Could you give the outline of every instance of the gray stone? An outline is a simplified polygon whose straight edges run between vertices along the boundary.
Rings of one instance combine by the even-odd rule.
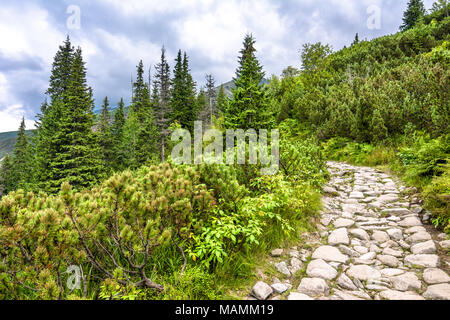
[[[342,228],[335,230],[330,234],[328,238],[328,243],[331,245],[347,244],[346,245],[350,244],[350,242],[346,228]]]
[[[429,286],[423,296],[430,299],[435,300],[450,300],[450,284],[446,283],[444,284],[438,284]]]
[[[306,272],[309,277],[314,278],[321,278],[327,280],[332,280],[336,278],[338,274],[338,273],[334,268],[327,264],[324,260],[320,259],[316,260],[314,260],[310,262],[307,268]]]
[[[325,295],[329,294],[329,288],[327,284],[324,279],[316,278],[303,278],[297,290],[301,293],[303,293],[312,296],[321,295],[325,294]]]
[[[284,262],[282,262],[275,264],[275,268],[278,269],[276,270],[288,277],[292,276],[291,275],[291,273],[288,268],[286,262],[282,261]]]
[[[403,252],[398,250],[395,250],[389,247],[388,247],[383,250],[383,255],[388,255],[393,256],[399,258],[403,256]]]
[[[440,247],[444,249],[450,249],[450,240],[447,240],[439,242]]]
[[[417,227],[412,227],[405,230],[406,235],[407,234],[411,234],[421,232],[426,232],[426,229],[422,226],[415,226]]]
[[[283,253],[283,249],[275,249],[271,251],[271,256],[274,257],[280,257]]]
[[[314,300],[313,298],[309,297],[309,296],[302,293],[295,292],[291,292],[288,297],[287,300]]]
[[[400,275],[405,273],[405,271],[403,270],[390,268],[386,268],[381,270],[381,274],[386,277],[391,277]]]
[[[356,290],[358,289],[348,276],[343,273],[342,273],[337,280],[337,285],[344,289],[351,290]]]
[[[406,241],[412,244],[419,243],[417,242],[422,242],[426,241],[431,240],[431,236],[429,233],[425,232],[417,232],[407,238]]]
[[[431,254],[436,253],[437,249],[434,242],[431,240],[429,240],[429,241],[416,244],[411,247],[411,252],[414,254]]]
[[[353,229],[348,232],[352,235],[352,236],[357,238],[361,240],[368,241],[370,240],[370,236],[369,235],[365,230],[361,229]]]
[[[395,216],[402,216],[412,214],[410,213],[412,212],[405,208],[394,208],[390,209],[386,209],[382,211],[383,214]]]
[[[408,255],[405,259],[405,264],[409,265],[411,266],[416,265],[428,268],[434,268],[438,266],[439,264],[439,258],[437,255],[427,254],[421,254],[417,255]]]
[[[400,262],[399,261],[396,257],[388,255],[378,255],[377,258],[380,262],[387,266],[394,268],[399,266]]]
[[[434,268],[429,268],[424,271],[423,276],[424,281],[428,284],[432,285],[433,284],[437,284],[450,282],[450,278],[447,274],[447,273],[440,269]]]
[[[334,292],[334,294],[338,297],[343,300],[354,301],[361,300],[365,300],[361,298],[353,295],[347,292],[335,289]]]
[[[400,227],[407,227],[422,226],[422,224],[419,218],[415,217],[408,217],[398,223]]]
[[[302,266],[302,262],[297,258],[293,257],[295,258],[291,258],[290,263],[291,266],[294,267],[300,267]]]
[[[276,284],[272,284],[272,286],[271,286],[274,292],[278,294],[281,294],[289,290],[289,288],[286,284],[282,283],[274,283]]]
[[[261,281],[260,281],[256,283],[252,290],[252,295],[259,300],[266,300],[273,292],[273,291],[272,287],[265,283]]]
[[[351,192],[349,196],[350,199],[364,199],[364,197],[363,193],[358,191],[353,191],[355,192]]]
[[[360,254],[365,254],[369,252],[369,249],[365,247],[361,246],[354,246],[355,251],[356,251]]]
[[[351,257],[359,257],[360,255],[357,251],[353,250],[348,247],[344,245],[340,245],[339,248],[340,251],[347,255]]]
[[[362,281],[365,281],[373,279],[377,279],[381,277],[381,273],[376,269],[372,267],[365,265],[354,265],[349,268],[346,273],[350,277],[352,277]]]
[[[411,291],[420,290],[422,286],[421,282],[415,274],[411,272],[409,272],[404,274],[393,277],[390,279],[394,288],[395,289],[401,291]]]
[[[321,259],[325,261],[337,262],[342,263],[347,263],[349,259],[348,256],[342,254],[337,248],[330,246],[322,246],[317,249],[313,252],[312,259]]]
[[[393,290],[385,290],[380,293],[380,297],[387,300],[425,300],[423,297],[414,292],[404,292]]]
[[[369,252],[359,257],[360,260],[372,260],[376,257],[376,253],[374,252]]]
[[[351,226],[355,224],[355,222],[353,220],[340,218],[333,223],[336,228],[346,228]]]
[[[395,240],[399,240],[403,239],[403,234],[401,230],[399,229],[389,229],[385,232],[387,232],[391,239]]]
[[[372,235],[372,239],[378,242],[378,243],[382,243],[390,240],[390,238],[388,234],[386,232],[382,231],[374,231]]]

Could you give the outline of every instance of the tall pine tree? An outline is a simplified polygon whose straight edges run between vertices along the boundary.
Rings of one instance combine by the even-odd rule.
[[[426,12],[424,4],[422,0],[410,0],[407,5],[407,9],[404,13],[403,18],[403,25],[399,28],[403,31],[405,31],[414,27],[417,22],[424,16]]]
[[[0,198],[4,195],[5,195],[14,190],[14,184],[12,172],[13,168],[13,161],[9,154],[6,154],[6,155],[3,159],[0,164]]]
[[[29,142],[27,137],[24,117],[22,119],[14,149],[14,153],[12,171],[12,179],[13,183],[11,187],[15,190],[15,189],[22,188],[26,189],[32,178],[31,174],[32,160],[32,155],[31,146]]]
[[[155,66],[156,72],[153,88],[152,97],[152,103],[155,115],[158,132],[159,138],[158,136],[160,151],[161,161],[165,162],[166,152],[167,138],[169,134],[169,124],[171,119],[170,110],[170,67],[167,62],[165,53],[166,51],[164,46],[161,51],[161,61]]]
[[[237,69],[235,82],[236,88],[232,90],[233,98],[227,105],[225,113],[225,125],[227,129],[269,129],[272,125],[270,116],[268,112],[269,108],[268,99],[265,89],[262,84],[264,77],[264,73],[260,64],[256,57],[255,41],[252,35],[246,35],[244,42],[244,47],[240,52],[239,65]]]
[[[197,110],[196,105],[196,101],[195,84],[189,70],[189,64],[187,56],[185,52],[183,58],[181,50],[179,50],[176,60],[176,63],[174,69],[174,76],[171,82],[171,98],[170,102],[171,118],[172,121],[178,121],[183,128],[193,131],[194,123],[196,119],[196,114]]]
[[[103,103],[100,118],[98,125],[98,135],[99,141],[102,151],[103,160],[106,167],[107,171],[111,170],[113,165],[113,143],[111,129],[111,120],[109,108],[109,102],[108,97],[105,97]]]
[[[53,83],[56,83],[56,88],[61,90],[54,90],[51,79],[51,92],[58,92],[51,97],[51,105],[47,107],[42,117],[41,134],[37,141],[47,149],[39,157],[41,163],[39,176],[42,187],[47,191],[57,193],[62,183],[67,181],[78,189],[91,186],[99,181],[103,174],[104,166],[101,157],[101,149],[96,135],[92,129],[94,122],[92,90],[86,83],[86,71],[80,47],[63,63],[71,63],[70,69],[69,80],[66,73],[62,75],[63,79],[60,79],[52,73]],[[50,157],[42,165],[42,155]],[[67,50],[68,46],[64,46],[63,50]],[[59,87],[62,82],[63,87]],[[46,124],[45,129],[42,124]]]
[[[111,126],[112,149],[113,153],[112,156],[112,166],[113,170],[117,171],[125,169],[126,165],[126,153],[124,147],[124,131],[125,121],[124,102],[122,97],[119,103],[114,116],[114,120]]]

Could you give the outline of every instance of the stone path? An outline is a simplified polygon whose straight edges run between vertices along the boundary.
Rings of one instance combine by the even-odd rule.
[[[423,211],[417,199],[408,200],[402,196],[405,188],[396,184],[391,177],[372,168],[356,167],[331,161],[328,165],[332,178],[324,189],[323,208],[318,228],[320,233],[305,238],[306,243],[294,248],[274,250],[271,254],[278,275],[270,281],[259,281],[253,288],[249,299],[300,300],[450,300],[450,278],[444,270],[449,268],[448,256],[449,240],[445,234],[440,234],[435,242],[422,223],[420,216]],[[425,214],[422,219],[429,220],[429,215]]]

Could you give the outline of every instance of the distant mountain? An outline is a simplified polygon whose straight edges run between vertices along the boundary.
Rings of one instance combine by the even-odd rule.
[[[220,87],[223,86],[225,94],[230,98],[232,97],[232,90],[235,89],[236,86],[235,85],[234,80],[232,80],[223,84],[222,84],[215,88],[216,93],[218,94],[220,90]],[[261,84],[267,84],[270,82],[266,79],[261,80]]]
[[[14,131],[12,132],[6,132],[0,133],[0,159],[3,159],[6,155],[7,154],[12,154],[16,141],[18,133],[18,131]],[[29,136],[36,130],[27,130],[26,132],[27,136]]]

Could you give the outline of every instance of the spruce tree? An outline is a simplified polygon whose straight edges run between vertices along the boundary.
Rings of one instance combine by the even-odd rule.
[[[171,118],[172,121],[178,121],[182,128],[189,129],[192,133],[196,116],[196,101],[195,84],[190,73],[188,58],[185,52],[183,57],[180,49],[176,59],[176,63],[174,69],[174,76],[171,82],[171,98],[170,102]]]
[[[103,173],[104,167],[101,157],[101,149],[96,135],[92,130],[94,123],[92,89],[86,85],[86,71],[82,56],[81,48],[78,48],[73,56],[69,85],[62,93],[62,101],[58,102],[57,109],[60,110],[58,118],[54,119],[57,123],[56,130],[53,134],[50,144],[55,144],[58,148],[54,157],[49,161],[48,174],[49,179],[45,181],[45,189],[50,192],[58,192],[62,183],[67,181],[75,188],[89,187],[98,182]]]
[[[407,9],[404,13],[403,18],[403,24],[400,28],[400,30],[405,31],[414,27],[417,22],[424,16],[426,12],[423,1],[421,0],[410,0],[407,5]]]
[[[359,39],[359,35],[360,34],[356,33],[355,38],[352,44],[352,46],[358,44],[360,42]]]
[[[8,153],[3,159],[0,164],[0,196],[5,195],[14,190],[14,186],[15,182],[13,181],[13,177],[12,173],[13,169],[13,161],[12,157],[10,157]]]
[[[114,115],[114,121],[111,126],[112,148],[113,153],[112,158],[112,168],[116,171],[125,169],[126,163],[126,155],[123,144],[124,142],[124,132],[125,120],[124,103],[123,99],[122,97],[119,103],[118,102],[118,107]]]
[[[239,58],[239,65],[236,72],[237,77],[235,81],[236,88],[232,90],[233,98],[227,105],[225,113],[225,125],[227,129],[267,129],[271,127],[270,115],[268,113],[268,98],[265,89],[262,84],[264,73],[255,55],[256,50],[254,46],[255,41],[251,35],[246,35],[244,42],[244,47],[241,51],[241,55]]]
[[[221,85],[217,97],[216,101],[217,109],[218,113],[223,114],[226,108],[227,101],[227,97],[225,94],[224,88],[223,85]]]
[[[130,146],[130,155],[131,157],[129,165],[134,168],[141,166],[151,159],[156,152],[155,143],[156,145],[156,128],[155,121],[150,99],[149,84],[144,81],[144,69],[142,59],[137,66],[137,75],[136,80],[133,84],[133,99],[129,115],[127,119],[126,132]]]
[[[156,124],[158,129],[159,134],[158,138],[159,142],[161,161],[165,162],[165,151],[167,143],[167,138],[169,134],[168,128],[171,117],[169,108],[170,100],[170,68],[165,55],[165,48],[163,47],[161,51],[161,61],[155,66],[156,72],[153,88],[152,99],[152,103],[156,120]]]
[[[13,181],[12,188],[15,190],[21,188],[25,188],[30,183],[32,178],[31,174],[32,160],[31,146],[28,140],[26,133],[25,122],[24,117],[22,119],[17,138],[15,145],[14,152],[12,172]]]
[[[112,168],[113,156],[113,143],[111,129],[111,121],[109,109],[109,102],[108,97],[105,97],[103,103],[100,118],[98,125],[98,135],[99,141],[102,151],[103,162],[108,170]]]
[[[67,102],[64,94],[68,89],[71,76],[71,71],[74,53],[74,49],[70,41],[69,37],[63,42],[55,56],[53,64],[49,83],[49,87],[46,92],[49,97],[49,102],[45,101],[41,106],[41,112],[38,116],[38,120],[36,121],[37,133],[35,140],[35,146],[36,154],[33,168],[34,178],[37,183],[37,187],[47,190],[48,182],[54,179],[52,161],[59,153],[63,152],[64,145],[64,141],[60,140],[56,140],[54,134],[60,130],[59,126],[62,115],[62,110]]]
[[[209,116],[209,123],[212,127],[214,117],[217,117],[218,113],[216,107],[216,99],[215,82],[214,77],[210,74],[206,76],[206,89],[207,105]]]

